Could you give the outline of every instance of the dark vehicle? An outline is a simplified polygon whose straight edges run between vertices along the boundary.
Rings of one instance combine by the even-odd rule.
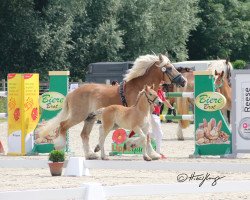
[[[88,68],[88,72],[86,75],[86,82],[102,83],[106,83],[110,84],[113,80],[118,80],[116,81],[121,82],[123,79],[123,75],[126,74],[126,71],[131,68],[132,68],[133,64],[133,62],[100,62],[96,63],[93,63],[89,64]]]

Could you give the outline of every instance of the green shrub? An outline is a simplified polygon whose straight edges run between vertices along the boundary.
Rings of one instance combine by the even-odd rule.
[[[7,98],[1,97],[0,98],[0,114],[2,112],[7,113]]]
[[[233,62],[233,68],[236,69],[244,69],[246,65],[246,62],[243,60],[237,60]]]
[[[56,162],[64,162],[65,158],[65,154],[64,151],[56,150],[54,150],[50,152],[49,157],[49,161]]]

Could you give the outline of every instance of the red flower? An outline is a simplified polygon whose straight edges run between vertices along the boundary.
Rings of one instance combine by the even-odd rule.
[[[113,134],[112,138],[113,140],[116,144],[120,144],[124,142],[126,140],[127,134],[126,136],[126,131],[123,129],[118,129],[114,131]]]

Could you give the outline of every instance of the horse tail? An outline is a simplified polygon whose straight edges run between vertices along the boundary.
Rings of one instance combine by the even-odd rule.
[[[86,121],[92,121],[93,119],[98,120],[100,120],[101,116],[103,112],[104,108],[101,108],[95,111],[90,113],[86,119]]]
[[[40,127],[37,131],[39,136],[43,138],[44,137],[48,135],[49,135],[50,132],[54,130],[58,127],[60,126],[60,122],[64,120],[68,117],[69,113],[68,104],[67,96],[63,104],[62,109],[55,117],[47,121],[45,125]]]

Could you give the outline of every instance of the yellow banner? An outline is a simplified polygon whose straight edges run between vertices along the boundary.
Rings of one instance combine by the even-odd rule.
[[[23,105],[22,109],[23,111],[22,120],[23,124],[22,129],[22,153],[25,154],[31,151],[33,147],[34,142],[33,133],[38,123],[39,119],[39,74],[24,74],[22,75],[23,89],[22,87],[23,95],[22,94],[23,101]]]
[[[22,78],[21,74],[8,74],[8,153],[14,153],[21,154],[21,141],[22,125],[22,121],[21,117],[22,113],[22,82]]]
[[[39,119],[39,74],[8,74],[8,136],[8,155],[24,155],[31,151],[34,143],[33,134],[34,129],[35,129]]]

